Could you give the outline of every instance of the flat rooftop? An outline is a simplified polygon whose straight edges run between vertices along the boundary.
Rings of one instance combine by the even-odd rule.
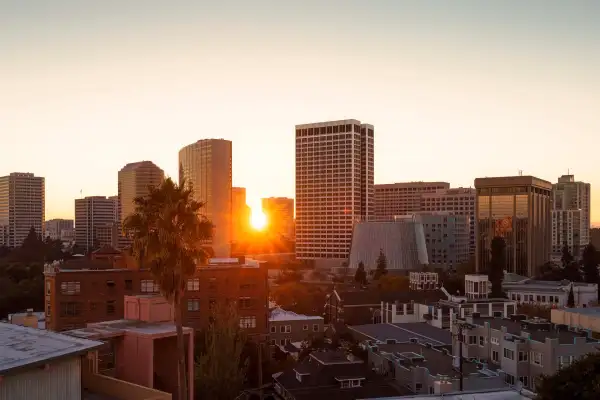
[[[323,320],[324,318],[320,316],[310,316],[302,314],[298,314],[290,311],[285,310],[281,308],[277,307],[270,312],[269,321],[274,321],[272,322],[281,321],[304,320]]]
[[[473,323],[477,325],[484,326],[487,321],[490,325],[491,329],[501,331],[502,327],[506,327],[508,333],[519,337],[523,331],[530,335],[530,339],[540,342],[545,342],[546,338],[554,339],[558,339],[560,344],[573,344],[576,338],[585,337],[581,334],[567,330],[556,330],[555,325],[548,321],[539,321],[539,323],[551,325],[550,330],[538,330],[534,327],[526,326],[528,321],[514,321],[503,318],[480,317],[478,318],[473,318]],[[586,336],[586,341],[592,343],[597,341]]]
[[[453,393],[447,393],[443,395],[443,399],[448,400],[530,400],[536,397],[533,393],[526,391],[519,391],[512,389],[498,389],[496,390],[468,391]],[[368,398],[364,398],[361,400],[429,400],[440,399],[441,395],[410,395],[406,396],[388,397]]]
[[[85,328],[70,330],[62,333],[73,337],[87,339],[100,339],[121,336],[128,332],[139,335],[148,336],[158,335],[163,336],[176,335],[176,328],[174,323],[170,322],[150,322],[122,319],[91,324]],[[191,331],[192,329],[188,327],[184,327],[184,333]]]
[[[587,307],[583,308],[576,308],[566,309],[562,310],[562,311],[575,314],[581,314],[589,316],[600,317],[600,307]]]
[[[0,374],[4,375],[15,370],[36,367],[52,361],[85,353],[101,346],[101,342],[88,340],[54,332],[5,323],[0,323]]]
[[[420,343],[426,344],[428,343],[434,346],[447,346],[452,344],[452,339],[450,331],[441,329],[430,325],[426,323],[403,323],[391,324],[383,323],[381,324],[374,324],[351,326],[347,327],[352,331],[354,331],[369,339],[381,342],[385,342],[392,339],[399,343],[409,343],[412,339],[416,339]]]

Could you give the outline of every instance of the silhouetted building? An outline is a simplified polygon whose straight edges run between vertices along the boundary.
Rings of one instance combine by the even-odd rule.
[[[232,187],[232,236],[232,242],[238,242],[243,241],[249,230],[250,224],[250,208],[247,204],[246,192],[246,188],[238,187]]]
[[[75,200],[75,243],[88,252],[101,247],[101,239],[104,243],[104,233],[106,226],[111,226],[116,224],[114,210],[116,206],[115,204],[117,200],[114,196],[110,198],[103,196],[92,196]]]
[[[375,201],[375,219],[379,221],[391,220],[395,216],[408,214],[422,211],[423,209],[421,196],[426,193],[436,193],[437,190],[449,189],[450,184],[446,182],[401,182],[403,183],[383,184],[374,185]]]
[[[262,208],[263,212],[266,216],[269,230],[271,232],[285,237],[289,239],[293,238],[294,222],[294,199],[281,197],[262,198]]]

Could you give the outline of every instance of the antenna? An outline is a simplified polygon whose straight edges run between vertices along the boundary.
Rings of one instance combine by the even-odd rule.
[[[518,170],[518,175],[521,176],[523,175],[523,170]]]

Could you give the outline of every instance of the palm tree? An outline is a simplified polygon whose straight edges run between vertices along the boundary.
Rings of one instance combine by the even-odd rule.
[[[169,177],[159,187],[149,187],[149,193],[134,200],[135,212],[124,221],[124,229],[133,236],[133,254],[139,261],[141,266],[147,266],[159,286],[161,293],[173,307],[177,334],[178,370],[178,400],[187,400],[187,380],[185,364],[185,351],[182,324],[182,299],[185,293],[186,281],[194,275],[197,263],[205,260],[206,254],[201,245],[203,241],[211,237],[212,225],[199,211],[203,204],[192,199],[192,191],[181,178],[178,186]]]

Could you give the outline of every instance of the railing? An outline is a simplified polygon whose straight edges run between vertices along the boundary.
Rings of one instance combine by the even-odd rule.
[[[172,400],[172,395],[168,393],[134,384],[107,376],[82,371],[82,386],[92,392],[109,396],[123,400]]]

